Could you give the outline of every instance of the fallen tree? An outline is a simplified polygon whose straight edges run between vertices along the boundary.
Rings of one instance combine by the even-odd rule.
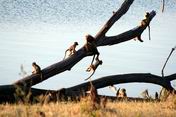
[[[133,2],[135,0],[125,0],[123,4],[121,6],[112,16],[106,23],[102,28],[97,34],[95,37],[97,47],[100,46],[112,45],[128,41],[137,37],[140,37],[143,31],[146,29],[147,25],[142,26],[138,26],[132,29],[118,35],[114,36],[108,36],[110,37],[105,36],[107,32],[112,26],[112,25],[126,13]],[[74,54],[66,59],[56,63],[50,66],[43,69],[42,72],[43,76],[42,79],[41,79],[39,74],[33,74],[26,77],[22,79],[15,82],[14,84],[17,85],[24,85],[29,87],[37,84],[55,75],[63,72],[67,70],[71,70],[72,67],[86,56],[91,56],[94,54],[87,53],[84,48],[85,47],[82,47]],[[155,11],[151,11],[149,15],[149,24],[150,22],[156,14],[156,12]]]
[[[154,84],[159,85],[165,88],[171,92],[172,92],[176,93],[175,89],[171,86],[171,81],[175,80],[176,78],[176,74],[174,74],[167,76],[164,77],[155,75],[148,73],[134,73],[130,74],[126,74],[107,76],[103,77],[92,81],[92,83],[96,89],[98,89],[103,88],[108,86],[113,85],[124,83],[150,83]],[[22,90],[25,92],[31,92],[31,101],[35,99],[35,97],[42,95],[46,95],[50,94],[51,96],[51,100],[49,101],[55,101],[65,99],[63,100],[73,99],[73,100],[77,99],[82,96],[85,96],[90,86],[90,83],[88,82],[71,87],[57,90],[45,90],[33,88],[26,88]],[[14,85],[6,85],[4,86],[0,86],[0,103],[5,102],[15,102],[16,100],[15,95],[17,91],[18,88],[22,88]],[[129,98],[129,100],[135,100],[135,98]],[[111,98],[113,97],[108,97]],[[113,100],[115,99],[114,97]]]
[[[167,76],[164,77],[155,75],[148,73],[134,73],[132,74],[124,74],[118,75],[106,76],[92,81],[92,85],[93,84],[96,89],[97,87],[97,89],[106,87],[112,85],[124,83],[150,83],[154,84],[159,85],[167,89],[168,91],[176,93],[174,88],[171,85],[171,81],[176,79],[176,74],[174,74]],[[66,89],[66,95],[75,97],[80,95],[84,95],[85,94],[81,94],[87,91],[91,83],[87,82],[86,83],[80,84]]]

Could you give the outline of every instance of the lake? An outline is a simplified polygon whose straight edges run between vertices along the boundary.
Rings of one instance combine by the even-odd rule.
[[[81,48],[85,42],[84,38],[85,34],[90,34],[94,36],[98,32],[108,19],[112,16],[112,12],[117,10],[124,0],[103,0],[99,1],[93,0],[71,0],[67,1],[63,0],[0,0],[0,44],[1,42],[0,51],[0,77],[1,75],[0,85],[10,84],[23,77],[19,75],[21,63],[24,67],[24,69],[29,76],[32,70],[31,63],[34,61],[40,65],[43,68],[62,60],[64,55],[64,51],[75,41],[79,42],[79,45],[77,49]],[[176,0],[166,0],[165,9],[164,13],[161,12],[161,0],[135,0],[127,13],[117,22],[113,26],[108,32],[107,35],[117,35],[138,25],[143,17],[145,12],[148,11],[156,10],[157,14],[152,21],[150,25],[151,27],[151,40],[148,39],[148,30],[145,30],[142,35],[143,43],[132,40],[117,45],[100,47],[98,48],[101,54],[99,58],[103,60],[103,65],[98,68],[92,79],[94,79],[110,75],[130,73],[150,73],[158,75],[161,75],[161,70],[167,57],[174,46],[176,46]],[[59,89],[65,87],[70,87],[85,82],[84,79],[88,77],[91,74],[84,72],[89,65],[92,57],[86,57],[73,67],[71,71],[67,71],[57,75],[35,86],[36,88],[49,89]],[[136,83],[124,84],[116,85],[117,88],[126,88],[128,96],[140,96],[140,92],[148,88],[150,95],[154,95],[155,91],[159,91],[161,87],[157,85],[148,84],[144,83],[140,84]],[[173,53],[165,69],[165,75],[169,75],[175,73],[176,69],[176,52]],[[105,95],[116,95],[108,88],[99,89],[99,93]],[[174,81],[172,85],[176,84]]]

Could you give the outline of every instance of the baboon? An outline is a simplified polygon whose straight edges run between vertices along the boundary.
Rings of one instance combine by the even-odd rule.
[[[159,94],[159,98],[160,100],[164,100],[165,101],[168,97],[170,93],[166,88],[162,87],[162,88]]]
[[[56,93],[57,100],[65,100],[66,99],[65,96],[66,95],[65,92],[66,91],[65,88],[60,88],[62,89],[57,90],[57,95]]]
[[[78,44],[78,42],[74,42],[74,44],[69,47],[65,52],[64,58],[62,59],[65,59],[67,52],[69,52],[68,56],[69,56],[73,55],[76,51],[76,47]]]
[[[109,87],[113,92],[117,94],[117,89],[114,85],[110,85]]]
[[[141,94],[141,96],[145,99],[149,99],[150,97],[148,91],[148,89],[144,90]]]
[[[99,54],[95,41],[95,38],[92,36],[88,34],[85,36],[86,42],[86,44],[84,46],[85,51],[89,54],[93,54],[93,58],[91,63],[92,65],[96,55],[96,59],[99,59],[100,52]]]
[[[40,66],[35,63],[37,62],[33,62],[32,65],[32,74],[40,74],[41,72],[41,70]]]
[[[57,93],[58,92],[48,91],[44,94],[40,95],[37,97],[37,101],[38,101],[42,104],[47,104],[51,102],[56,102],[57,100]]]
[[[118,88],[118,90],[116,92],[116,97],[119,97],[120,92],[120,88]]]
[[[116,97],[125,98],[127,97],[126,89],[122,88],[121,90],[119,87],[117,91],[117,88],[115,86],[112,85],[108,87],[113,91],[116,92]]]
[[[39,74],[42,81],[43,77],[43,76],[40,66],[35,63],[37,62],[33,62],[32,65],[32,74]]]
[[[144,18],[141,22],[140,26],[146,26],[147,25],[148,27],[149,23],[149,16],[150,16],[149,12],[146,12]]]
[[[44,95],[43,99],[44,98],[42,103],[44,104],[48,104],[50,101],[51,103],[52,95],[50,92],[48,92]]]
[[[106,108],[107,101],[107,97],[105,96],[104,95],[101,99],[101,107]]]
[[[119,92],[118,97],[125,98],[127,97],[126,90],[125,88],[120,89],[119,87]]]
[[[97,106],[100,105],[100,99],[98,95],[97,90],[92,83],[92,81],[90,81],[90,87],[89,91],[86,92],[89,94],[91,102],[91,105],[93,109],[97,109]]]
[[[150,23],[149,25],[150,21],[149,16],[150,16],[149,12],[146,12],[145,15],[144,19],[141,21],[141,26],[147,26],[148,28],[149,36],[149,40],[151,40],[150,31]]]
[[[157,92],[155,92],[155,99],[158,100],[159,98],[159,96]]]
[[[149,26],[150,21],[149,16],[150,16],[149,12],[146,12],[145,15],[144,19],[140,22],[140,27],[147,26],[148,26],[149,36],[149,40],[151,40],[150,31],[150,24]],[[143,42],[142,38],[141,40],[141,35],[137,36],[137,39],[141,42]]]
[[[88,80],[90,77],[91,79],[91,77],[95,72],[98,66],[101,65],[102,65],[103,61],[102,63],[102,60],[100,60],[97,58],[96,57],[96,62],[95,63],[90,65],[87,69],[86,71],[88,72],[93,71],[91,75],[87,78],[84,80]]]
[[[104,95],[101,99],[98,95],[97,90],[94,86],[91,80],[90,79],[90,84],[89,91],[85,92],[89,94],[90,99],[92,108],[95,109],[96,109],[101,106],[101,107],[105,108],[107,103],[107,97],[105,96]]]

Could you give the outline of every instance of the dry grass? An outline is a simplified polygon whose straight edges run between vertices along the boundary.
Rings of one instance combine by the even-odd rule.
[[[35,105],[11,105],[7,104],[3,105],[0,105],[0,116],[3,117],[8,117],[6,116],[13,117],[29,117],[27,116],[35,117],[39,116],[54,117],[63,117],[74,116],[76,117],[81,116],[79,117],[95,116],[99,117],[104,116],[109,117],[114,116],[123,117],[127,116],[131,117],[149,117],[147,116],[154,117],[159,117],[163,116],[168,117],[175,117],[176,113],[176,109],[172,108],[165,102],[156,103],[148,102],[142,102],[144,103],[138,102],[117,102],[111,103],[113,102],[108,102],[107,106],[105,109],[101,108],[97,110],[91,110],[85,102],[81,102],[77,103],[70,102],[68,103],[52,103],[40,106],[39,104]]]
[[[70,117],[113,117],[111,116],[120,117],[163,117],[161,116],[168,117],[175,117],[176,115],[176,98],[174,98],[174,100],[167,102],[112,102],[108,101],[106,108],[100,108],[96,110],[92,110],[89,106],[89,102],[85,100],[75,103],[77,102],[65,102],[51,103],[42,105],[38,104],[31,105],[15,104],[1,104],[0,107],[0,117]]]

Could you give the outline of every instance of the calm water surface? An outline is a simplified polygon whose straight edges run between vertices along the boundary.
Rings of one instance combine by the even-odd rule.
[[[99,31],[102,26],[109,18],[112,14],[112,12],[118,9],[123,0],[103,0],[99,1],[95,0],[71,0],[67,1],[63,0],[0,0],[0,71],[0,85],[10,84],[21,78],[20,74],[20,65],[23,64],[24,68],[29,76],[31,73],[31,63],[35,61],[43,68],[62,60],[66,48],[75,41],[79,42],[78,48],[82,47],[85,42],[83,38],[86,33],[94,35]],[[150,73],[158,75],[161,75],[161,69],[172,47],[176,45],[176,0],[166,0],[165,12],[161,13],[160,5],[161,6],[160,0],[135,0],[135,1],[126,15],[121,18],[109,31],[106,35],[116,35],[133,28],[138,25],[145,11],[157,10],[157,14],[151,23],[151,34],[152,38],[150,42],[148,39],[148,30],[144,31],[142,37],[145,43],[141,43],[133,40],[113,46],[101,47],[99,49],[101,56],[100,56],[104,63],[96,72],[92,79],[94,79],[109,75],[131,73]],[[84,71],[90,63],[92,57],[87,57],[73,67],[71,71],[67,71],[51,78],[33,87],[48,89],[56,89],[73,86],[84,82],[84,79],[90,75]],[[117,87],[126,88],[127,92],[129,96],[139,96],[140,92],[148,88],[151,95],[154,95],[154,91],[159,91],[161,87],[156,85],[131,83],[129,84],[124,84],[116,85]],[[165,69],[165,74],[169,75],[176,72],[176,52],[174,52],[169,61]],[[116,95],[106,87],[102,90],[98,90],[100,94]]]

